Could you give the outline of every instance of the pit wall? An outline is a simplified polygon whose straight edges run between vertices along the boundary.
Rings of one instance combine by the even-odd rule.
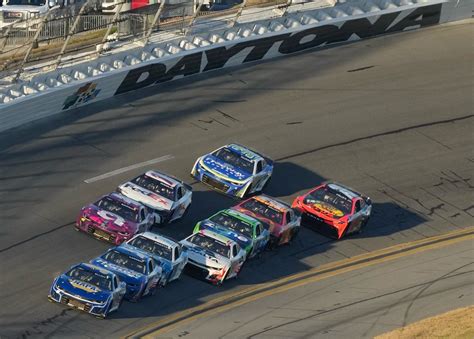
[[[361,2],[347,2],[330,8],[300,12],[276,19],[256,22],[218,33],[190,37],[163,44],[149,45],[145,48],[137,49],[102,57],[92,62],[85,63],[36,76],[31,80],[0,91],[0,132],[39,119],[149,86],[205,72],[286,55],[309,49],[425,27],[447,22],[471,18],[474,6],[474,0],[447,1],[415,0],[368,0]]]

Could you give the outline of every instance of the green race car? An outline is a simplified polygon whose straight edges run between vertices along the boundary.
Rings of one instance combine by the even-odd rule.
[[[225,209],[204,220],[197,223],[194,229],[194,234],[204,229],[207,229],[227,237],[237,242],[247,253],[247,258],[253,257],[264,250],[269,240],[270,234],[261,221],[234,210],[230,209]]]

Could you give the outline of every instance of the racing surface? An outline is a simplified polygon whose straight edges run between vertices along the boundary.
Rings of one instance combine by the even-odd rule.
[[[212,337],[231,338],[370,338],[428,317],[444,313],[455,308],[470,306],[474,303],[474,250],[471,238],[462,242],[401,258],[326,279],[280,293],[276,293],[230,310],[206,317],[166,332],[150,334],[156,338],[177,338],[181,337],[208,338]]]
[[[67,336],[109,337],[123,335],[171,313],[204,303],[222,293],[285,276],[340,259],[396,244],[431,236],[473,225],[473,127],[471,22],[377,38],[316,52],[311,52],[235,70],[215,73],[144,90],[71,112],[66,117],[50,119],[0,135],[0,295],[3,306],[0,312],[0,337]],[[276,160],[274,175],[265,192],[289,202],[298,194],[327,180],[339,181],[371,196],[373,203],[373,216],[363,234],[336,242],[305,228],[296,242],[247,263],[240,277],[218,288],[186,276],[138,304],[126,303],[106,321],[47,302],[47,293],[53,278],[74,263],[94,258],[111,246],[74,231],[72,224],[80,207],[113,190],[117,185],[150,168],[156,168],[182,178],[194,186],[193,203],[185,219],[159,230],[180,240],[189,234],[196,222],[237,202],[192,181],[188,174],[196,157],[223,144],[234,141],[253,147]],[[155,164],[112,175],[106,173],[156,158]],[[90,184],[83,182],[104,175]]]

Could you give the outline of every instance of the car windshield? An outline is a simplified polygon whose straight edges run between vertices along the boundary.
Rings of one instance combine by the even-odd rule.
[[[108,196],[101,199],[95,203],[96,206],[103,210],[111,212],[129,221],[138,222],[138,209],[135,209],[123,203]]]
[[[251,225],[245,221],[241,220],[234,216],[224,213],[220,213],[210,218],[210,222],[211,221],[219,225],[223,226],[236,232],[246,237],[251,238],[253,237],[253,229]]]
[[[233,151],[228,148],[224,147],[214,152],[212,155],[224,162],[252,175],[254,167],[254,163],[243,157],[237,153]]]
[[[112,282],[111,277],[82,267],[75,267],[65,274],[72,278],[95,286],[103,290],[112,290]]]
[[[328,206],[331,207],[331,212],[337,217],[341,217],[351,212],[352,208],[352,202],[349,198],[333,189],[326,186],[314,191],[307,195],[304,201],[305,204],[321,204],[321,208],[328,209]]]
[[[167,247],[160,243],[152,240],[148,238],[142,236],[138,236],[130,241],[129,244],[144,251],[148,252],[168,260],[172,261],[172,253],[171,248]]]
[[[8,3],[8,5],[21,5],[38,6],[42,6],[46,4],[46,1],[44,0],[9,0]]]
[[[111,250],[105,254],[104,259],[110,262],[119,266],[124,267],[131,270],[142,274],[146,274],[146,265],[145,261],[130,256],[115,250]]]
[[[150,177],[144,174],[132,180],[132,182],[167,199],[174,201],[176,200],[175,197],[176,197],[174,188],[167,185],[160,181]]]
[[[242,204],[241,207],[250,211],[254,213],[258,216],[268,219],[278,224],[282,224],[283,218],[284,213],[258,200],[254,199],[250,199]]]
[[[200,233],[196,233],[187,240],[188,241],[204,249],[221,255],[225,257],[230,258],[230,247],[224,243],[219,241],[218,240],[204,235]]]

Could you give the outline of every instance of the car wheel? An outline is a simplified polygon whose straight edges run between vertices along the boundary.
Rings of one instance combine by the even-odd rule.
[[[368,216],[361,224],[360,227],[356,233],[356,234],[360,234],[362,233],[364,228],[365,228],[369,221],[369,220]]]
[[[271,180],[271,176],[269,177],[268,178],[265,183],[262,187],[261,191],[260,189],[258,193],[261,194],[263,190],[265,190],[266,189],[268,185]]]
[[[158,289],[158,285],[159,287],[158,283],[154,288],[150,290],[148,295],[150,296],[154,296],[156,293]]]
[[[237,279],[238,279],[244,267],[246,262],[244,262],[240,268],[239,272],[236,274],[234,278]]]
[[[288,242],[289,246],[294,241],[297,236],[299,232],[299,229],[297,228],[293,228],[291,232],[291,234],[290,238]]]
[[[270,236],[270,238],[267,244],[266,249],[270,251],[275,250],[277,247],[278,241],[279,239],[273,236]]]

